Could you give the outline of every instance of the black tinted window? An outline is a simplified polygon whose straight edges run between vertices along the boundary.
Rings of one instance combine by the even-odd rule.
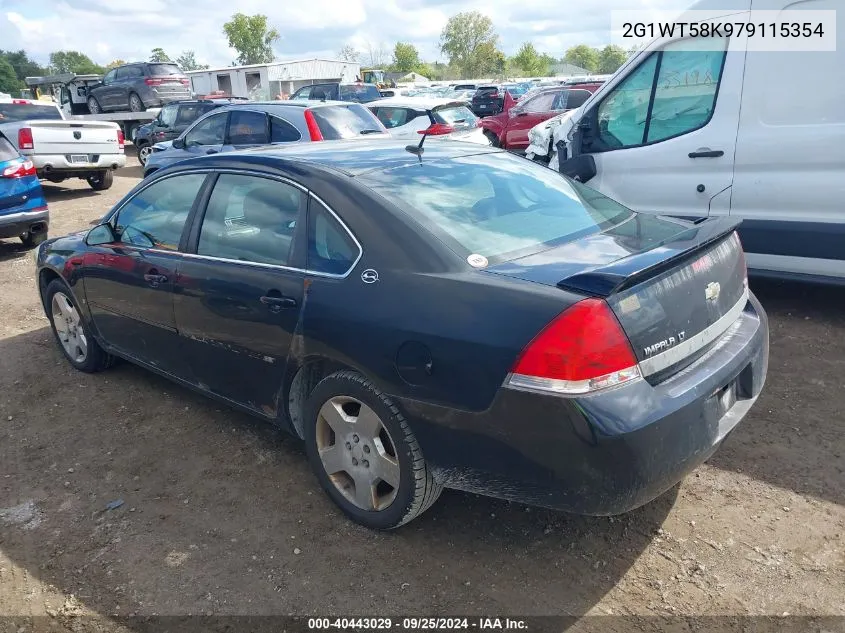
[[[215,108],[211,104],[189,103],[178,105],[178,115],[176,116],[175,123],[176,126],[187,126],[201,116]]]
[[[316,201],[312,201],[309,214],[308,229],[308,251],[307,268],[311,271],[335,274],[344,274],[350,269],[360,254],[360,250],[358,246],[349,234],[323,205]]]
[[[376,86],[364,84],[358,84],[354,85],[341,85],[339,91],[340,99],[344,101],[367,102],[381,98],[381,95]]]
[[[7,139],[0,135],[0,162],[8,161],[19,157],[19,153],[11,143]]]
[[[50,105],[40,105],[0,103],[0,124],[28,120],[46,120],[61,119],[61,115],[57,107]]]
[[[280,182],[258,177],[228,174],[223,174],[218,179],[209,201],[203,222],[197,250],[198,254],[246,262],[280,265],[288,264],[298,217],[302,208],[303,195],[296,187]]]
[[[136,195],[119,210],[114,226],[120,242],[144,248],[154,248],[170,250],[176,250],[186,221],[197,194],[205,179],[205,174],[189,174],[164,179],[145,188]]]
[[[301,139],[301,134],[293,125],[286,121],[277,117],[271,116],[270,117],[271,143],[295,142]]]
[[[263,113],[243,110],[232,110],[230,114],[229,125],[229,135],[228,144],[236,146],[241,145],[255,145],[266,144],[270,141],[267,126],[267,115]]]
[[[385,132],[384,128],[373,114],[363,106],[356,104],[347,106],[332,106],[320,107],[310,110],[314,117],[325,140],[338,140],[358,137],[363,134],[378,132]]]
[[[182,73],[178,66],[176,64],[156,63],[147,65],[149,75],[154,77],[176,75],[181,75]]]
[[[226,128],[227,114],[224,112],[209,117],[198,122],[189,130],[185,136],[185,142],[186,146],[199,145],[223,145]]]
[[[559,110],[574,109],[579,107],[592,95],[589,91],[581,89],[573,89],[569,90],[564,90],[559,93],[554,102],[552,109],[555,110]]]

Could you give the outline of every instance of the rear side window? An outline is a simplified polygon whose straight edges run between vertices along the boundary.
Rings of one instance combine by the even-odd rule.
[[[296,100],[309,100],[312,88],[311,86],[307,86],[300,89],[295,92],[291,99]]]
[[[472,127],[476,127],[478,123],[478,118],[465,106],[447,106],[438,108],[432,111],[436,122],[451,125],[457,128]]]
[[[19,154],[13,145],[4,137],[0,135],[0,162],[4,162],[18,158]]]
[[[376,100],[382,97],[376,86],[370,85],[362,84],[360,85],[341,85],[339,91],[340,99],[344,101],[367,102]]]
[[[494,153],[421,163],[362,175],[359,179],[397,205],[464,257],[472,253],[483,255],[494,263],[537,252],[596,232],[633,216],[630,210],[581,184],[568,180],[550,169],[503,153]]]
[[[360,137],[362,134],[383,133],[385,129],[374,115],[366,108],[357,104],[346,106],[332,106],[318,107],[310,110],[314,117],[325,140],[336,140]]]
[[[270,116],[270,121],[271,143],[276,143],[295,142],[301,140],[301,134],[292,124],[278,117]]]
[[[267,125],[267,114],[245,110],[232,110],[230,115],[229,124],[228,144],[236,146],[243,145],[256,145],[267,144],[269,140]]]
[[[52,105],[0,103],[0,124],[14,122],[29,120],[56,120],[61,119],[61,115],[58,109]]]
[[[149,75],[155,77],[159,77],[175,75],[180,75],[183,73],[176,64],[155,63],[153,64],[148,64],[147,67]]]
[[[197,254],[247,262],[277,265],[285,265],[289,262],[298,218],[303,207],[303,196],[300,190],[288,184],[260,177],[229,174],[221,174],[218,179],[209,201],[201,229],[197,250]]]
[[[329,211],[318,201],[312,200],[310,207],[308,225],[308,244],[307,267],[308,271],[321,272],[331,274],[342,275],[349,271],[359,256],[361,250],[349,234]]]
[[[384,107],[375,107],[370,109],[376,114],[378,119],[387,129],[391,129],[405,125],[417,117],[425,113],[416,111],[412,109],[400,107],[382,106]]]
[[[188,174],[163,179],[143,189],[119,210],[114,224],[116,233],[120,242],[143,248],[155,248],[169,250],[177,250],[186,221],[198,193],[205,179],[205,174]]]

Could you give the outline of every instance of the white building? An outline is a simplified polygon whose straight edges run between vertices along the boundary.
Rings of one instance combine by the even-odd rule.
[[[360,75],[360,64],[338,60],[311,59],[261,64],[226,67],[205,70],[189,71],[185,73],[190,79],[194,93],[199,96],[220,92],[230,96],[269,100],[281,93],[291,94],[304,85],[326,82],[354,83]]]

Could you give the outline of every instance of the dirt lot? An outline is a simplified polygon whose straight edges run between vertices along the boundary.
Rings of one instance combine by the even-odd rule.
[[[423,517],[395,533],[375,534],[346,521],[322,493],[308,467],[299,441],[127,364],[94,376],[72,371],[56,347],[36,295],[31,254],[6,240],[0,250],[0,615],[51,616],[39,621],[71,627],[75,614],[95,614],[104,630],[113,630],[112,615],[194,614],[527,615],[640,614],[845,615],[845,378],[845,291],[771,283],[752,283],[771,317],[772,356],[767,387],[756,408],[711,460],[668,494],[627,517],[582,518],[449,491]],[[98,195],[81,182],[45,186],[51,209],[52,236],[87,227],[139,180],[138,167],[123,169],[111,190]],[[125,504],[107,512],[106,505],[120,498]],[[842,617],[824,630],[840,630]]]

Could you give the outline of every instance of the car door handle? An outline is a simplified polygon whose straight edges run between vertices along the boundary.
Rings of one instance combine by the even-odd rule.
[[[260,296],[260,302],[268,307],[272,311],[278,311],[284,308],[295,307],[297,304],[296,300],[290,297],[269,295]]]
[[[218,150],[213,149],[209,149],[204,152],[208,155],[214,154],[218,153]]]
[[[724,155],[724,151],[720,150],[711,150],[704,148],[704,149],[693,152],[688,153],[689,158],[711,158],[720,157]]]
[[[156,287],[160,284],[167,282],[167,277],[164,275],[158,274],[155,272],[150,272],[152,273],[145,274],[144,278],[152,287]]]

